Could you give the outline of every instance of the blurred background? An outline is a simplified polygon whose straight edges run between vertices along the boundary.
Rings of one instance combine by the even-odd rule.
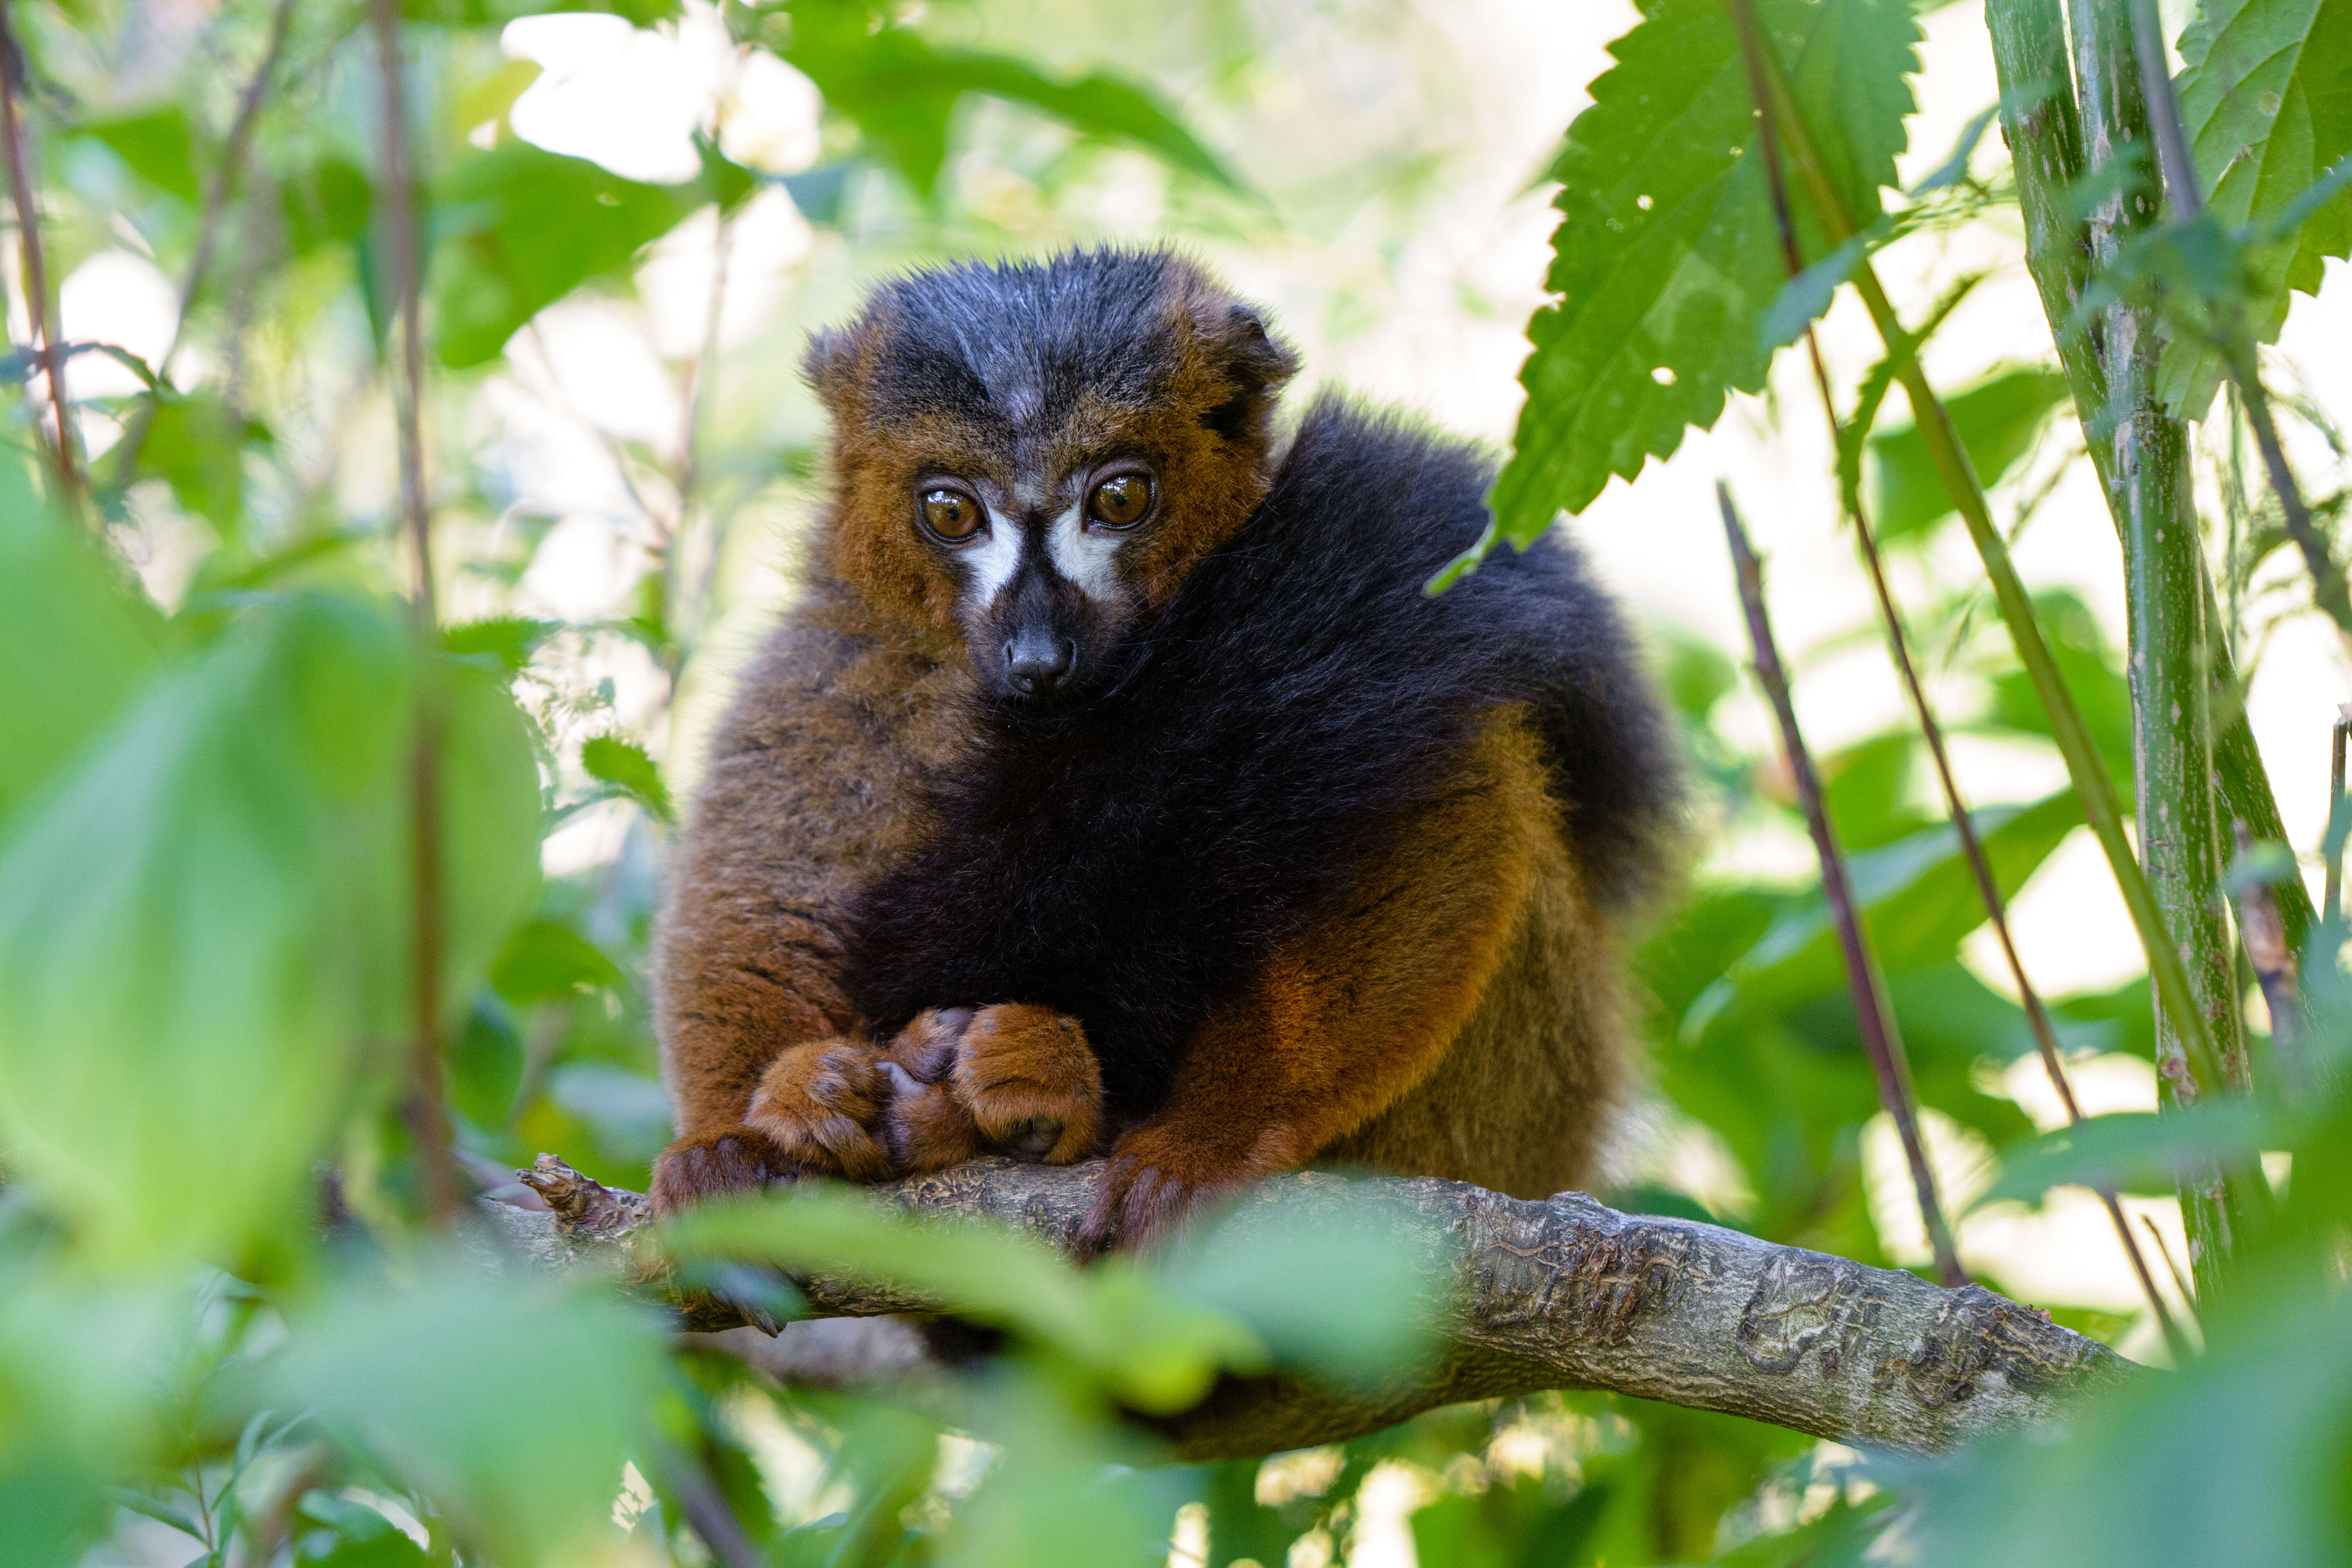
[[[823,427],[797,368],[804,334],[847,314],[872,280],[930,260],[1108,242],[1183,246],[1269,310],[1307,363],[1292,403],[1335,384],[1505,447],[1555,221],[1544,173],[1634,9],[1623,0],[1205,0],[1181,6],[1039,0],[898,5],[894,19],[936,45],[1006,58],[1051,88],[1108,71],[1167,111],[1161,122],[1036,91],[946,90],[894,102],[819,84],[755,37],[763,20],[688,1],[674,17],[506,14],[478,0],[419,0],[410,78],[418,178],[433,192],[427,299],[439,322],[425,421],[442,621],[511,668],[535,728],[547,825],[538,907],[499,953],[452,1047],[459,1142],[487,1165],[554,1151],[604,1181],[640,1189],[670,1130],[646,1013],[644,946],[663,860],[736,671],[793,589],[794,548],[821,507]],[[1701,1216],[1872,1262],[1923,1264],[1924,1232],[1833,965],[1760,961],[1766,933],[1816,911],[1818,873],[1745,645],[1710,487],[1728,480],[1766,555],[1772,610],[1843,834],[1906,934],[1885,953],[1965,1262],[1989,1282],[2143,1360],[2165,1353],[2103,1210],[2082,1188],[1969,1206],[1998,1177],[1997,1148],[2063,1121],[1960,875],[1839,513],[1832,456],[1800,357],[1782,355],[1772,387],[1568,521],[1650,637],[1703,780],[1705,848],[1690,893],[1643,952],[1655,1068],[1604,1197],[1622,1206]],[[64,337],[78,345],[69,382],[91,472],[122,483],[107,532],[165,610],[287,582],[404,580],[393,414],[379,353],[387,310],[364,243],[377,110],[372,63],[341,5],[293,5],[241,186],[215,204],[210,173],[279,10],[211,0],[12,6],[35,67],[31,97]],[[2156,1107],[2147,989],[2127,921],[2064,782],[1956,521],[1927,498],[1898,397],[1882,417],[1868,480],[1970,801],[2016,809],[1997,837],[2027,966],[2057,1010],[2084,1112]],[[1880,261],[1892,294],[1916,302],[1982,274],[1926,353],[1938,387],[1970,390],[1996,507],[2117,777],[2129,776],[2119,553],[2051,362],[2012,206],[1905,238]],[[1764,1427],[1588,1398],[1527,1429],[1513,1463],[1648,1475],[1625,1560],[1700,1555],[1778,1507],[1754,1489],[1759,1466],[1814,1446]],[[2225,585],[2252,715],[2294,846],[2315,846],[2328,813],[2328,730],[2352,672],[2277,554]],[[2352,407],[2352,305],[2342,289],[2296,301],[2270,368],[2307,490],[2337,500],[2345,454],[2319,407]],[[1928,8],[1905,183],[1933,169],[1999,93],[1978,7]],[[1399,1460],[1305,1560],[1403,1563],[1450,1472]],[[2250,456],[2200,433],[2198,490],[2210,527],[2252,527]],[[1879,354],[1860,308],[1842,299],[1822,338],[1843,398]],[[2174,1201],[2128,1197],[2184,1268]],[[30,342],[15,247],[5,256],[12,339]],[[177,395],[142,429],[137,394],[157,371]],[[1260,1499],[1318,1494],[1269,1466]],[[183,321],[184,278],[206,245],[208,279]],[[1973,154],[1981,177],[2005,163],[1996,132]],[[795,1439],[776,1427],[767,1462],[788,1466]],[[37,379],[17,414],[46,416]]]

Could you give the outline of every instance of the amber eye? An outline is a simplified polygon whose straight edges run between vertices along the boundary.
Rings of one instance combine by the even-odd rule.
[[[940,486],[924,491],[919,496],[919,510],[925,527],[942,540],[958,542],[970,538],[982,526],[983,514],[977,501],[967,492]]]
[[[1113,475],[1096,485],[1088,500],[1088,517],[1097,523],[1115,528],[1131,527],[1144,517],[1151,505],[1152,489],[1150,479],[1142,473],[1130,472]]]

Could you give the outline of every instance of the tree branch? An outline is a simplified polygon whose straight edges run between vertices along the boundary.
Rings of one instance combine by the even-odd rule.
[[[2131,1364],[2105,1347],[1978,1286],[1946,1290],[1924,1279],[1689,1221],[1621,1215],[1578,1193],[1530,1203],[1438,1178],[1349,1180],[1307,1173],[1262,1184],[1241,1200],[1234,1222],[1244,1226],[1286,1205],[1324,1211],[1374,1202],[1456,1259],[1441,1298],[1427,1304],[1445,1325],[1446,1350],[1376,1388],[1344,1390],[1290,1377],[1227,1378],[1194,1410],[1156,1423],[1184,1459],[1270,1453],[1374,1431],[1440,1405],[1565,1388],[1603,1390],[1738,1415],[1852,1444],[1932,1454],[1982,1433],[2052,1419],[2075,1396],[2129,1376]],[[547,1212],[484,1200],[478,1206],[509,1244],[541,1267],[618,1273],[642,1292],[679,1308],[689,1327],[712,1331],[742,1321],[725,1303],[682,1299],[645,1236],[651,1214],[644,1197],[599,1185],[548,1154],[523,1179],[548,1202]],[[1099,1162],[1058,1169],[989,1159],[876,1189],[910,1211],[1005,1223],[1070,1252],[1093,1196]],[[842,1278],[797,1280],[815,1317],[863,1317],[937,1308],[899,1289]]]

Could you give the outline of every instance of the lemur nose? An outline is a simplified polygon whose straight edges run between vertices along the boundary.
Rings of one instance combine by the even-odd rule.
[[[1007,678],[1013,689],[1025,695],[1041,696],[1050,693],[1069,674],[1075,660],[1075,645],[1058,637],[1044,626],[1024,626],[1003,647]]]

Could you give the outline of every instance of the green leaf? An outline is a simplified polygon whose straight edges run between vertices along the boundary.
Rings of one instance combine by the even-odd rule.
[[[2034,609],[2059,672],[2111,777],[2128,780],[2135,773],[2133,719],[2128,682],[2096,616],[2077,596],[2062,589],[2035,595]],[[2004,648],[1990,672],[1991,699],[1981,728],[2053,738],[2048,715],[2027,674],[2013,664]]]
[[[617,985],[623,978],[621,970],[603,951],[570,927],[551,921],[533,920],[515,928],[489,971],[490,984],[508,1004],[519,1008],[541,1001]]]
[[[1562,510],[1580,510],[1613,473],[1631,479],[1648,457],[1672,454],[1688,426],[1711,426],[1730,391],[1760,391],[1768,362],[1759,328],[1788,278],[1757,143],[1750,91],[1728,16],[1717,0],[1648,0],[1641,24],[1610,47],[1618,64],[1591,85],[1594,102],[1573,124],[1552,175],[1562,183],[1549,288],[1562,298],[1528,324],[1533,349],[1521,374],[1528,394],[1512,455],[1491,496],[1499,536],[1524,546]],[[1895,183],[1894,158],[1903,148],[1917,28],[1904,0],[1766,0],[1756,7],[1848,207],[1865,227],[1879,215],[1878,188]],[[1803,255],[1818,258],[1830,248],[1799,204]]]
[[[2240,226],[2279,216],[2352,149],[2352,0],[2201,0],[2179,42],[2183,67],[2178,80],[2183,123],[2211,216],[2224,226]],[[2309,216],[2285,245],[2261,248],[2250,258],[2256,271],[2248,324],[2261,342],[2275,342],[2287,313],[2290,291],[2317,294],[2326,258],[2352,257],[2352,195],[2338,195]],[[2176,413],[2201,418],[2219,380],[2219,360],[2200,344],[2184,340],[2166,346],[2159,384]]]
[[[583,765],[592,777],[618,788],[643,805],[656,818],[666,823],[675,820],[669,795],[653,759],[636,744],[612,737],[596,737],[584,742],[582,753]]]
[[[14,453],[0,453],[0,668],[9,672],[6,700],[0,702],[0,825],[99,732],[119,710],[157,663],[162,633],[160,616],[90,536],[47,505],[25,462]]]
[[[260,1238],[299,1241],[308,1229],[301,1193],[362,1040],[407,1027],[413,807],[409,784],[418,681],[415,640],[401,612],[370,602],[305,596],[268,601],[152,682],[39,808],[18,815],[0,843],[0,1141],[105,1260],[233,1255]],[[445,663],[435,668],[445,1003],[467,996],[538,889],[536,767],[520,716],[495,679]]]
[[[135,174],[150,184],[193,205],[201,199],[201,186],[195,167],[193,133],[185,114],[178,107],[164,107],[133,115],[86,122],[81,131],[112,150]]]
[[[1950,959],[1959,942],[1987,917],[1954,829],[1947,823],[1849,858],[1850,879],[1877,959],[1890,975]],[[1693,1002],[1681,1023],[1683,1039],[1704,1041],[1732,1022],[1774,1017],[1801,1004],[1837,994],[1846,986],[1845,972],[1827,902],[1815,891],[1789,910]],[[1987,858],[2004,895],[2011,894],[2083,819],[2071,790],[2030,805],[1981,808],[1972,816]]]
[[[2185,1110],[2153,1112],[2122,1112],[2095,1116],[2001,1151],[2001,1177],[1977,1200],[1979,1205],[2014,1199],[2038,1204],[2050,1188],[2074,1184],[2145,1196],[2171,1196],[2181,1182],[2215,1167],[2252,1158],[2263,1148],[2265,1120],[2263,1108],[2251,1099],[2236,1098],[2206,1101]]]
[[[880,144],[912,185],[927,196],[934,191],[946,154],[950,120],[960,98],[975,91],[1030,106],[1079,132],[1129,142],[1172,166],[1230,189],[1240,189],[1234,178],[1153,93],[1126,79],[1101,69],[1076,79],[1057,79],[1014,57],[936,45],[865,0],[799,0],[790,7],[789,39],[779,53],[814,82],[830,106],[856,122],[865,136]]]
[[[1979,480],[1989,491],[2030,453],[2047,419],[2069,401],[2068,382],[2060,371],[2017,370],[2000,374],[1945,399],[1945,404]],[[1882,544],[1925,538],[1933,527],[1954,513],[1950,497],[1935,467],[1927,442],[1914,424],[1873,437],[1869,445],[1876,473],[1873,521]]]
[[[234,539],[240,531],[244,512],[245,454],[249,446],[268,446],[272,437],[259,420],[236,416],[220,398],[207,394],[166,396],[158,403],[138,460],[142,474],[164,479],[182,509],[210,522],[223,539]]]
[[[1154,1413],[1183,1409],[1202,1396],[1219,1370],[1262,1371],[1265,1350],[1252,1332],[1225,1315],[1177,1299],[1156,1287],[1130,1258],[1108,1258],[1082,1274],[1027,1235],[975,1225],[949,1226],[904,1214],[866,1194],[803,1182],[783,1196],[713,1200],[666,1223],[659,1235],[663,1252],[679,1261],[730,1258],[768,1263],[800,1273],[832,1269],[918,1291],[982,1322],[1009,1329],[1076,1363],[1122,1401]]]
[[[640,248],[673,227],[707,197],[624,178],[585,160],[554,153],[509,139],[488,150],[469,149],[453,162],[433,194],[439,233],[433,279],[440,363],[456,370],[495,360],[510,336],[541,310],[592,278],[625,279]]]
[[[599,13],[618,15],[642,29],[678,17],[681,8],[678,0],[402,0],[401,14],[406,20],[456,27],[496,27],[528,16],[569,13]]]
[[[563,623],[513,616],[489,618],[446,627],[443,632],[443,647],[451,654],[464,658],[488,655],[509,672],[518,672],[527,666],[534,651],[550,637],[564,629]]]
[[[393,936],[383,914],[411,686],[399,622],[379,614],[304,600],[246,621],[197,658],[157,679],[46,807],[16,821],[0,852],[0,1142],[109,1259],[234,1253],[254,1237],[302,1229],[300,1189],[323,1139],[372,997],[394,994],[378,950]]]
[[[522,1275],[514,1281],[471,1263],[450,1260],[431,1270],[415,1289],[393,1291],[379,1280],[354,1280],[312,1317],[297,1322],[274,1383],[289,1403],[315,1406],[320,1423],[357,1453],[375,1458],[432,1499],[458,1534],[497,1563],[568,1564],[588,1560],[609,1533],[612,1504],[622,1466],[661,1378],[661,1328],[651,1315]]]
[[[373,188],[365,171],[348,159],[330,156],[292,174],[279,184],[279,203],[288,247],[295,257],[307,256],[325,246],[355,243],[367,233],[372,207]]]

